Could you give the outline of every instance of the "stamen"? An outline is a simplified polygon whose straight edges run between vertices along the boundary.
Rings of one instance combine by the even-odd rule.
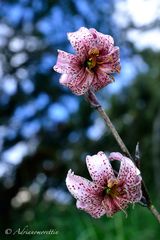
[[[128,216],[128,215],[126,211],[120,206],[116,200],[115,198],[114,202],[118,207],[120,210],[124,212],[126,219]]]
[[[96,58],[99,56],[99,50],[96,48],[92,48],[94,49],[90,49],[88,53],[89,57],[89,58],[86,62],[86,67],[91,71],[97,64]]]
[[[110,188],[114,187],[113,186],[118,184],[118,180],[116,179],[110,179],[108,182],[108,187]]]
[[[88,54],[91,55],[99,56],[99,50],[97,48],[93,48],[89,50]]]

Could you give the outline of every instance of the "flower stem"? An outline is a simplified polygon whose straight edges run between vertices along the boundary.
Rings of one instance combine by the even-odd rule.
[[[132,157],[126,146],[118,133],[116,129],[112,123],[110,119],[99,102],[95,94],[90,89],[85,95],[85,99],[90,103],[91,107],[95,108],[103,119],[111,131],[114,137],[121,149],[123,153],[127,156],[133,161],[134,161],[137,167],[139,168],[140,167],[140,163],[139,154],[138,157],[138,162],[136,158],[134,160]],[[143,196],[145,199],[147,208],[149,209],[158,221],[160,224],[160,214],[154,206],[151,201],[150,196],[147,189],[145,184],[143,180],[142,181],[142,190]],[[137,153],[139,150],[137,146],[137,148]]]
[[[149,208],[152,213],[158,221],[160,224],[160,214],[154,206],[155,205],[151,205]]]
[[[127,156],[132,159],[131,155],[128,150],[124,143],[123,142],[123,141],[119,135],[117,131],[112,123],[110,119],[99,102],[95,94],[90,90],[89,90],[85,96],[86,100],[90,103],[91,106],[96,109],[104,120],[107,125],[111,131],[113,135],[121,149],[123,153]]]

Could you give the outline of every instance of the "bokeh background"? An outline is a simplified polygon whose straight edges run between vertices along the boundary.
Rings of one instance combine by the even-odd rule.
[[[2,235],[6,228],[19,229],[28,226],[30,230],[45,230],[54,229],[58,230],[58,235],[36,235],[24,236],[16,235],[14,239],[50,239],[96,240],[100,239],[125,240],[142,240],[146,239],[157,240],[160,236],[160,229],[157,222],[148,210],[138,205],[129,207],[127,219],[124,213],[118,213],[112,218],[103,217],[97,220],[93,219],[87,214],[76,209],[74,200],[66,189],[65,182],[67,171],[71,168],[78,174],[89,178],[85,163],[85,154],[94,154],[101,150],[107,153],[120,150],[103,121],[82,97],[74,96],[70,91],[59,84],[59,74],[55,73],[52,68],[56,61],[57,49],[73,52],[65,33],[75,31],[82,26],[95,28],[99,31],[114,36],[116,45],[120,46],[122,69],[120,75],[115,75],[116,81],[101,91],[97,95],[119,132],[130,151],[134,154],[136,143],[140,141],[142,173],[154,202],[160,210],[160,55],[160,2],[156,0],[80,0],[31,0],[0,0],[0,7],[0,159],[0,212]],[[12,239],[13,235],[7,238]]]

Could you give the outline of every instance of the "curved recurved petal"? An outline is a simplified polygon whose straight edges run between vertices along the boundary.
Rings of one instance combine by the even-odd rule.
[[[103,152],[99,152],[97,155],[89,156],[86,157],[86,161],[87,167],[91,177],[94,181],[102,186],[105,185],[110,178],[114,178],[115,177],[114,174],[112,167],[108,159],[104,153]]]
[[[119,208],[118,205],[116,203],[115,199],[114,199],[109,196],[107,196],[103,199],[102,204],[105,209],[106,215],[110,217],[111,216],[115,213],[120,210],[120,206]]]
[[[62,75],[59,80],[60,84],[65,85],[63,86],[67,86],[70,79],[70,76],[72,75],[66,74],[62,74]]]
[[[122,199],[124,198],[118,197],[112,198],[108,196],[106,196],[103,201],[103,205],[106,210],[106,214],[107,216],[111,216],[117,212],[122,210],[122,211],[126,212],[123,210],[128,206],[129,202],[127,199]]]
[[[66,74],[73,73],[71,74],[75,73],[80,70],[80,61],[78,57],[72,54],[59,50],[58,51],[58,56],[56,65],[54,66],[54,70],[60,73],[64,73]]]
[[[120,59],[120,51],[119,47],[115,46],[116,47],[113,47],[111,52],[109,53],[109,57],[110,56],[112,61],[115,62]]]
[[[102,66],[106,65],[105,66],[109,65],[114,66],[115,64],[118,68],[118,64],[120,68],[120,56],[119,47],[114,47],[110,53],[105,55],[101,55],[97,57],[97,62],[99,62]],[[116,72],[116,69],[114,69],[114,72]]]
[[[101,56],[100,55],[97,59],[97,61],[102,64],[100,64],[99,69],[101,69],[101,71],[103,71],[108,74],[114,73],[117,72],[119,73],[121,69],[119,55],[118,50],[115,51],[117,52],[112,52],[112,54]]]
[[[83,210],[90,214],[91,216],[95,218],[99,218],[105,214],[106,212],[106,211],[103,206],[102,204],[102,200],[100,199],[96,200],[98,199],[91,199],[91,203],[83,202],[77,200],[77,201],[76,205],[78,209]]]
[[[113,39],[110,35],[106,35],[99,32],[95,30],[97,29],[91,28],[89,30],[92,34],[94,39],[95,45],[99,50],[103,50],[102,49],[106,52],[109,52],[112,48],[114,44],[114,40]]]
[[[94,196],[96,199],[96,195],[98,197],[100,191],[101,191],[96,184],[80,176],[74,175],[74,173],[70,170],[69,170],[67,175],[66,182],[67,187],[71,194],[78,200],[84,202],[90,202],[90,198]]]
[[[120,153],[116,152],[114,152],[110,154],[109,157],[110,160],[116,160],[121,161],[120,169],[118,175],[118,179],[123,181],[126,184],[131,186],[135,186],[137,182],[137,176],[140,175],[140,171],[139,170],[132,161],[132,160],[124,156]]]
[[[141,177],[140,176],[136,176],[139,177],[139,183],[134,186],[126,186],[127,196],[128,201],[129,201],[133,203],[135,202],[139,202],[141,200],[142,196],[141,180]]]
[[[73,93],[77,95],[81,95],[88,91],[93,80],[94,76],[93,74],[88,72],[83,68],[82,69],[77,72],[78,73],[72,74],[63,74],[60,78],[60,80],[59,80],[61,84],[67,86]]]
[[[97,70],[92,83],[92,87],[91,85],[92,88],[95,92],[99,90],[112,82],[113,82],[113,79],[111,78],[110,77],[108,74],[99,67]]]
[[[87,71],[83,68],[77,73],[72,75],[71,77],[72,81],[68,81],[68,85],[67,85],[71,90],[71,91],[77,95],[81,95],[87,92],[89,89],[91,85],[94,78],[94,74]]]
[[[78,31],[74,32],[71,32],[67,34],[68,36],[68,38],[71,44],[76,51],[78,55],[82,61],[85,61],[88,55],[89,50],[93,47],[93,37],[89,30],[90,29],[84,28],[86,27],[81,27]]]

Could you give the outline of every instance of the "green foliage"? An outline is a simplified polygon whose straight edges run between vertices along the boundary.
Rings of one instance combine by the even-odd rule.
[[[87,214],[76,209],[75,206],[69,206],[55,205],[48,203],[42,203],[37,205],[34,211],[32,207],[24,212],[22,216],[21,213],[16,213],[16,217],[13,222],[14,222],[13,230],[20,228],[22,229],[28,225],[28,229],[33,230],[45,230],[54,229],[58,231],[58,235],[42,235],[44,236],[34,235],[36,236],[30,235],[29,237],[25,235],[25,239],[37,240],[42,239],[49,240],[53,239],[62,240],[98,240],[100,239],[105,240],[109,239],[116,240],[147,240],[145,239],[155,240],[159,238],[160,230],[159,225],[149,211],[137,205],[133,208],[132,206],[127,210],[128,214],[127,218],[123,212],[117,213],[114,217],[108,218],[105,216],[100,219],[93,219]],[[27,221],[28,216],[31,215],[31,211],[34,215],[34,218]],[[23,237],[19,235],[16,235],[16,239],[18,240]],[[21,224],[20,224],[17,217],[21,217]]]

